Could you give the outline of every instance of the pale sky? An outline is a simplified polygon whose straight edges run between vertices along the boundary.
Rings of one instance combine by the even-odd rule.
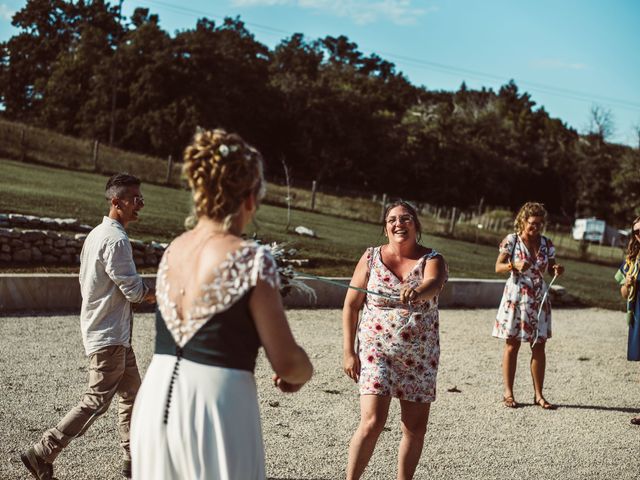
[[[611,111],[614,122],[614,133],[610,140],[637,146],[640,121],[640,1],[632,0],[315,0],[123,0],[124,13],[129,14],[137,7],[144,7],[159,15],[161,26],[171,34],[178,30],[193,28],[198,18],[207,17],[218,23],[226,16],[240,16],[257,40],[272,48],[285,38],[300,31],[311,41],[329,35],[345,35],[366,54],[374,53],[391,62],[415,84],[436,90],[456,90],[464,80],[470,88],[488,87],[496,90],[510,79],[514,79],[522,91],[529,92],[536,104],[582,133],[588,125],[589,111],[596,104]],[[11,15],[27,3],[19,0],[0,0],[0,40],[8,39],[15,31],[10,24]]]

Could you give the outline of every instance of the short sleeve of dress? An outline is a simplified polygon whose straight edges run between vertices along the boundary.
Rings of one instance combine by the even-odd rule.
[[[280,281],[277,264],[270,250],[267,246],[261,245],[256,250],[252,275],[252,286],[256,285],[258,279],[265,281],[274,289],[279,290],[280,288]]]
[[[368,247],[365,252],[367,261],[367,268],[368,266],[367,273],[371,271],[373,263],[374,258],[375,248],[373,247]]]
[[[552,241],[548,238],[544,237],[547,247],[547,253],[548,259],[555,259],[556,253],[555,248]]]
[[[447,263],[443,255],[434,249],[432,249],[432,251],[424,256],[423,258],[425,262],[427,262],[432,259],[439,257],[441,258],[444,264],[445,272],[445,278],[444,283],[447,283],[449,279],[449,268]]]
[[[499,246],[499,250],[500,254],[505,254],[510,255],[514,252],[516,241],[516,234],[512,233],[505,237],[502,241]]]

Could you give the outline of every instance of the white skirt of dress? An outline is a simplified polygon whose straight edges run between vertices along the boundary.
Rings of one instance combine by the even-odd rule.
[[[135,401],[131,427],[131,447],[133,479],[142,480],[214,480],[261,480],[265,479],[264,452],[255,379],[251,372],[205,365],[182,359],[173,386],[166,425],[164,421],[169,385],[176,361],[175,356],[155,354],[153,358]]]

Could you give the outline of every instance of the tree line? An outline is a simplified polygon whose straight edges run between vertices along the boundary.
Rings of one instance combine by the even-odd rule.
[[[169,34],[160,27],[158,16],[140,7],[129,18],[122,15],[119,6],[100,0],[30,0],[11,20],[19,32],[1,45],[0,94],[5,117],[146,154],[177,158],[197,127],[223,127],[238,132],[265,154],[268,172],[281,173],[283,160],[294,178],[393,195],[436,204],[468,208],[481,204],[515,208],[531,198],[545,203],[552,213],[566,217],[593,216],[623,224],[640,211],[640,149],[607,142],[612,120],[605,109],[593,107],[591,130],[583,135],[547,113],[512,81],[498,89],[471,90],[463,83],[457,91],[437,91],[412,84],[393,64],[374,54],[365,55],[345,36],[309,40],[297,32],[271,49],[257,41],[240,18],[227,18],[218,24],[204,17],[192,28]]]

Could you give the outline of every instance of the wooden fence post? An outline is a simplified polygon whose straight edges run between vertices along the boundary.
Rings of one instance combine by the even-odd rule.
[[[457,208],[455,206],[452,208],[451,219],[450,218],[449,234],[451,236],[453,236],[457,217]]]
[[[20,158],[21,162],[25,162],[26,158],[26,144],[25,140],[26,134],[26,129],[22,128],[21,132],[20,143]]]
[[[387,194],[385,193],[383,193],[381,204],[380,221],[380,222],[384,222],[384,215],[387,202]]]
[[[168,157],[167,166],[166,182],[164,182],[168,185],[170,184],[172,171],[172,167],[173,161],[171,153]]]
[[[287,190],[286,203],[287,201],[287,224],[284,232],[289,232],[291,223],[291,200],[292,200],[290,188],[290,180],[287,165],[285,161],[284,156],[282,156],[281,161],[284,170]]]
[[[95,139],[93,146],[92,158],[93,166],[93,170],[98,173],[98,166],[99,146],[99,141]]]
[[[312,183],[311,202],[311,210],[314,211],[315,209],[316,197],[317,181],[313,179]]]

